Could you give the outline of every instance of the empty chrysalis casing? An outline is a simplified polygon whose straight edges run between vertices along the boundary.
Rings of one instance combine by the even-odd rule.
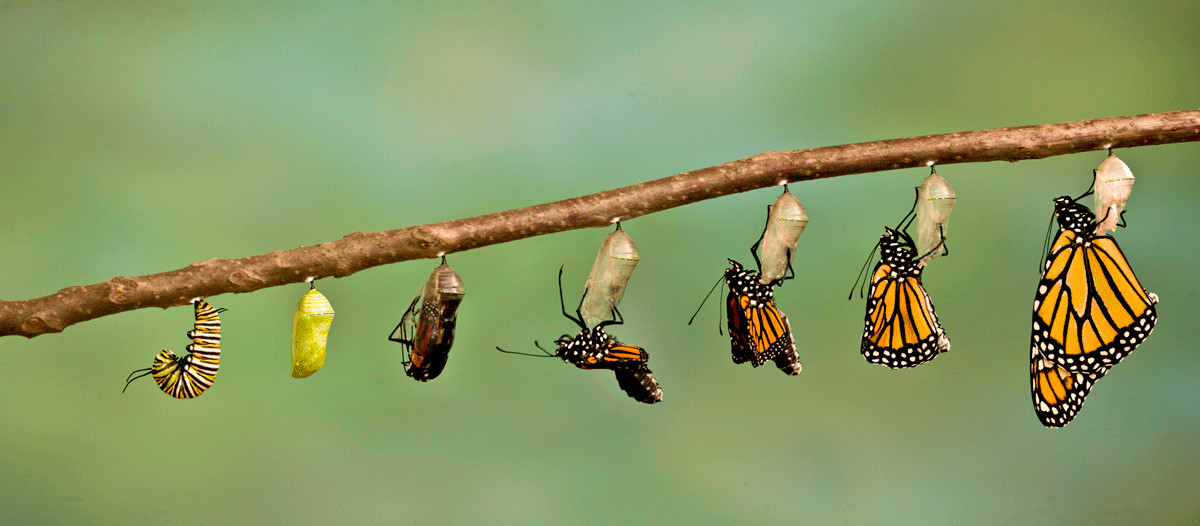
[[[764,284],[772,284],[782,279],[785,275],[788,265],[794,257],[798,240],[809,220],[805,209],[798,199],[786,189],[770,206],[767,223],[761,239],[760,252],[761,252],[759,281]]]
[[[948,219],[957,197],[954,191],[945,179],[933,169],[917,190],[917,201],[915,205],[915,244],[918,256],[922,256],[918,264],[924,266],[929,260],[945,255],[944,237],[948,229]]]
[[[1131,193],[1134,181],[1134,177],[1128,165],[1111,153],[1094,172],[1094,211],[1097,224],[1095,233],[1101,236],[1109,230],[1114,230],[1120,220],[1120,215]]]
[[[295,309],[292,338],[292,376],[296,378],[305,378],[320,370],[325,361],[327,340],[334,313],[331,305],[327,298],[314,288],[306,293],[300,300]]]
[[[462,279],[445,261],[431,273],[420,295],[414,299],[388,340],[402,343],[408,355],[403,363],[407,375],[419,381],[428,381],[440,375],[446,365],[453,342],[455,332],[457,309],[465,294]]]
[[[617,229],[606,237],[601,246],[586,284],[586,292],[581,305],[581,314],[588,327],[593,327],[602,322],[614,319],[613,313],[621,301],[629,279],[640,260],[637,248],[633,241],[618,224]]]

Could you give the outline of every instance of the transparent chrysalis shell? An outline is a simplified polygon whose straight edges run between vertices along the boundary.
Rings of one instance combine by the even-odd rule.
[[[1109,230],[1115,230],[1121,214],[1131,192],[1134,181],[1134,177],[1128,166],[1118,158],[1110,153],[1095,171],[1094,192],[1095,205],[1094,210],[1097,223],[1096,234],[1103,235]]]
[[[308,377],[321,369],[325,360],[327,339],[334,313],[330,302],[319,291],[312,289],[303,296],[295,309],[292,338],[292,376],[296,378]]]
[[[923,266],[930,260],[946,254],[944,245],[940,247],[948,230],[948,219],[956,199],[954,191],[945,179],[931,168],[931,173],[918,188],[914,222],[916,230],[915,241],[918,255],[923,256],[919,264]]]
[[[785,187],[784,192],[770,206],[767,223],[761,239],[760,282],[764,284],[771,284],[783,278],[790,262],[794,257],[798,240],[809,220],[804,207]]]
[[[427,381],[437,377],[445,367],[455,334],[457,309],[465,294],[461,278],[443,259],[443,263],[432,272],[418,297],[413,300],[398,326],[394,330],[389,340],[401,343],[408,354],[404,362],[407,375],[419,381]]]
[[[581,306],[581,315],[588,327],[594,327],[601,322],[614,319],[613,311],[620,303],[631,275],[639,262],[638,250],[632,239],[618,225],[616,230],[606,237],[601,246],[586,284],[586,293]]]

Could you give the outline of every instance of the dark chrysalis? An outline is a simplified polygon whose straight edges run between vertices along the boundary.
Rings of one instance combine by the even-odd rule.
[[[423,382],[436,378],[444,370],[453,342],[458,308],[465,294],[461,277],[448,265],[443,256],[442,263],[430,275],[420,295],[415,298],[388,339],[400,343],[406,352],[406,358],[403,363],[407,376]]]

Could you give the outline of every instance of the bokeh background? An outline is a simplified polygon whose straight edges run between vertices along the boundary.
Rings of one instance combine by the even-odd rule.
[[[953,351],[913,371],[867,365],[858,354],[864,301],[845,297],[882,227],[905,214],[924,168],[844,177],[792,185],[811,217],[795,266],[799,277],[779,289],[778,304],[791,318],[805,370],[799,377],[732,364],[711,302],[693,327],[684,324],[731,256],[745,261],[777,189],[765,189],[661,212],[624,223],[643,256],[621,307],[628,323],[612,332],[648,350],[665,399],[655,407],[635,403],[618,390],[611,374],[495,352],[495,345],[522,351],[575,329],[558,312],[554,275],[564,264],[569,297],[577,298],[605,229],[573,231],[450,255],[468,290],[450,363],[442,377],[422,385],[403,376],[399,347],[384,338],[437,262],[413,261],[317,282],[337,310],[324,369],[304,381],[289,377],[290,322],[304,284],[209,298],[226,311],[221,373],[213,389],[191,402],[170,399],[145,378],[121,395],[123,379],[165,347],[183,350],[192,309],[138,310],[71,326],[60,334],[0,340],[0,523],[522,523],[1200,523],[1198,258],[1200,241],[1200,143],[1119,150],[1139,179],[1119,239],[1144,285],[1162,297],[1155,334],[1095,388],[1078,418],[1061,431],[1040,426],[1028,396],[1029,311],[1053,196],[1082,193],[1103,151],[1018,163],[947,165],[940,170],[960,195],[950,226],[951,256],[931,263],[924,280],[953,343]],[[145,5],[4,1],[0,7],[0,295],[9,301],[49,295],[64,287],[171,270],[214,257],[237,258],[336,239],[350,232],[384,230],[490,213],[615,188],[759,153],[916,135],[1200,107],[1200,9],[1193,2],[742,2],[732,6],[610,2],[345,6],[338,2]]]

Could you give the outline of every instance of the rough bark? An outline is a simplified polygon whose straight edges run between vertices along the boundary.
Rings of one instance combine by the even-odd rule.
[[[62,330],[72,324],[133,309],[184,305],[193,298],[244,292],[331,276],[342,277],[373,266],[424,258],[573,229],[598,227],[686,204],[789,182],[921,166],[990,161],[1015,161],[1110,148],[1124,148],[1200,140],[1200,109],[923,136],[790,151],[773,151],[648,182],[564,200],[470,218],[380,232],[354,232],[336,241],[237,259],[210,259],[173,271],[134,277],[117,277],[102,283],[64,288],[53,295],[21,301],[0,301],[0,336],[19,335],[30,337]]]

